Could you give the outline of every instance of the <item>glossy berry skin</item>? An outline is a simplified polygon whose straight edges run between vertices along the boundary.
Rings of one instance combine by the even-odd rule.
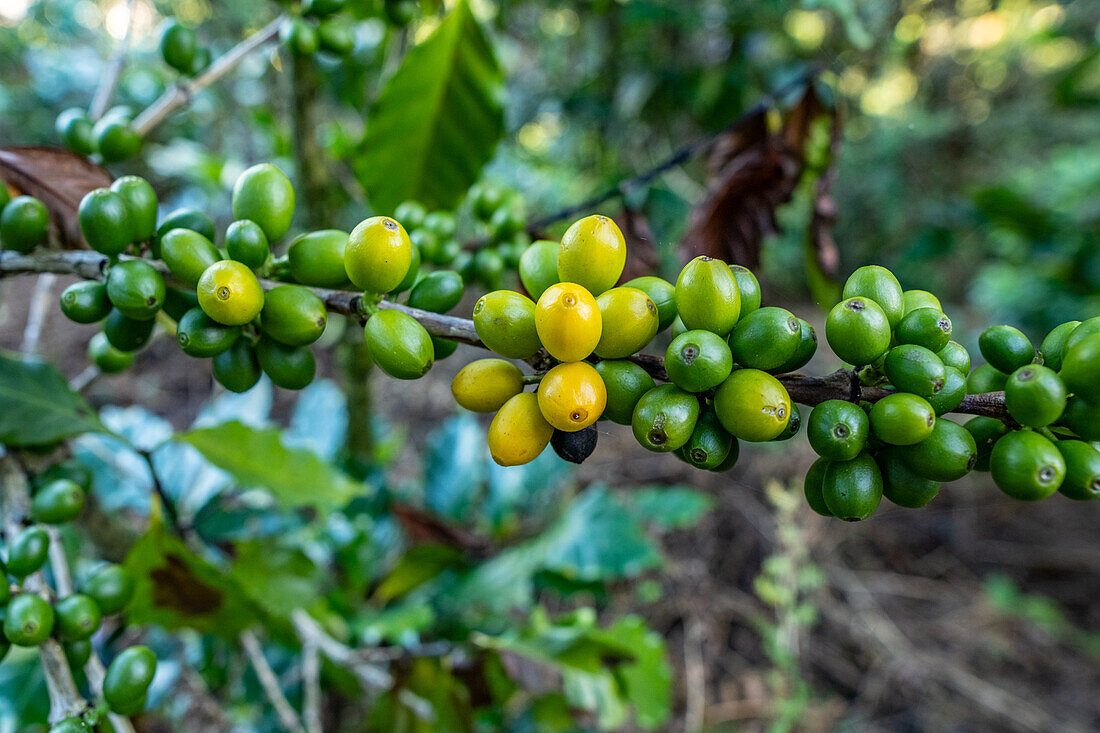
[[[691,260],[682,270],[676,282],[676,300],[679,317],[688,330],[707,330],[722,336],[728,335],[738,321],[741,312],[740,295],[735,277],[726,264],[704,255]]]
[[[232,223],[226,230],[225,245],[230,258],[240,262],[253,269],[257,269],[264,265],[270,255],[270,247],[264,230],[257,224],[251,220],[243,219]]]
[[[898,449],[898,454],[912,472],[931,480],[943,482],[956,480],[961,478],[974,468],[977,461],[977,446],[971,433],[956,423],[944,418],[937,419],[930,436],[919,443]]]
[[[1007,383],[1008,375],[1001,372],[988,364],[983,364],[974,369],[967,378],[967,393],[972,394],[980,394],[1003,391]]]
[[[291,274],[298,283],[315,287],[338,288],[346,287],[349,281],[344,262],[347,244],[349,240],[348,233],[334,229],[310,232],[300,235],[293,240],[287,254]]]
[[[818,458],[808,469],[804,478],[804,494],[808,504],[813,511],[821,516],[828,517],[835,516],[825,502],[823,493],[825,472],[830,463],[828,459]]]
[[[49,223],[49,216],[44,204],[29,195],[22,195],[9,200],[0,212],[0,248],[26,254],[46,242]]]
[[[714,470],[725,461],[730,452],[735,439],[722,427],[716,415],[708,410],[699,415],[691,436],[687,442],[675,452],[680,458],[694,467],[705,470]]]
[[[846,521],[858,521],[866,519],[874,512],[881,500],[883,489],[882,475],[878,466],[870,455],[864,453],[851,460],[843,461],[830,461],[825,468],[822,480],[822,496],[827,507],[833,515]]]
[[[174,276],[187,285],[195,287],[206,270],[222,259],[222,255],[208,238],[195,231],[183,228],[173,228],[163,233],[160,238],[159,255]]]
[[[480,413],[489,413],[498,411],[509,399],[523,391],[523,372],[511,362],[501,359],[480,359],[468,364],[459,371],[452,381],[451,390],[456,403],[465,409]]]
[[[1069,321],[1059,325],[1050,331],[1041,343],[1039,351],[1045,366],[1056,371],[1060,370],[1066,344],[1071,334],[1081,322],[1077,321]]]
[[[16,539],[9,546],[7,562],[7,573],[18,579],[24,578],[39,570],[44,564],[46,560],[50,541],[49,536],[41,527],[31,527],[22,531]]]
[[[103,685],[104,698],[110,708],[116,711],[127,708],[137,701],[143,699],[155,673],[157,661],[152,651],[143,646],[134,646],[124,650],[112,661],[107,670]]]
[[[82,592],[95,600],[104,616],[118,613],[124,609],[133,596],[135,585],[132,575],[124,567],[114,564],[107,564],[96,570],[88,579],[83,587]]]
[[[108,114],[99,120],[93,128],[93,139],[96,150],[106,163],[120,162],[138,155],[142,149],[143,141],[140,135],[132,126],[128,118]]]
[[[264,298],[264,305],[260,315],[261,328],[265,334],[289,346],[303,346],[316,342],[324,332],[327,322],[327,312],[323,301],[309,289],[299,285],[279,285],[266,292]]]
[[[891,332],[888,319],[883,311],[875,302],[863,297],[854,297],[841,302],[832,309],[826,321],[826,338],[834,353],[844,361],[857,366],[862,366],[874,362],[886,352],[890,345]]]
[[[155,323],[153,319],[138,320],[129,318],[113,307],[107,318],[103,322],[103,332],[108,342],[115,348],[121,351],[128,352],[136,351],[147,343],[152,333]]]
[[[937,355],[946,367],[957,369],[965,376],[969,375],[971,368],[971,358],[965,347],[954,341],[949,341],[942,349],[937,352]]]
[[[675,286],[661,278],[653,276],[644,276],[636,278],[625,283],[624,287],[636,288],[646,293],[657,308],[659,317],[658,332],[665,331],[677,317],[677,311],[675,295]]]
[[[55,617],[54,612],[48,603],[35,594],[25,593],[15,596],[7,605],[3,622],[3,632],[8,641],[14,645],[28,647],[36,646],[48,639],[54,627]]]
[[[1035,350],[1030,341],[1020,330],[1004,324],[986,329],[979,338],[979,348],[987,363],[1005,374],[1009,374],[1032,362],[1035,356]]]
[[[741,303],[741,314],[742,318],[760,308],[762,299],[762,291],[758,280],[751,270],[741,265],[729,265],[730,269],[734,276],[738,287]]]
[[[729,343],[734,360],[744,367],[765,370],[775,370],[794,358],[802,339],[802,325],[792,313],[782,308],[764,307],[755,310],[741,318],[730,334]]]
[[[921,308],[934,308],[942,311],[942,306],[938,298],[930,292],[923,290],[907,290],[902,293],[903,309],[903,316],[914,310]]]
[[[1060,440],[1054,443],[1066,463],[1066,475],[1058,491],[1071,499],[1082,501],[1100,498],[1100,450],[1084,441],[1068,440]]]
[[[775,374],[783,374],[796,371],[808,364],[817,351],[818,341],[815,329],[804,319],[798,318],[800,329],[800,337],[799,344],[792,357],[777,368],[768,370]]]
[[[754,442],[766,442],[778,437],[786,429],[791,413],[791,401],[786,389],[775,377],[762,371],[749,369],[737,369],[716,390],[714,398],[714,408],[723,426],[726,430],[739,439]]]
[[[675,337],[667,348],[665,356],[665,368],[670,380],[677,386],[689,392],[702,392],[715,388],[728,378],[732,370],[733,362],[730,349],[723,338],[709,331],[703,330],[689,330]]]
[[[819,456],[834,461],[845,461],[853,459],[862,452],[869,434],[869,423],[867,415],[858,405],[843,400],[828,400],[814,407],[807,422],[807,436],[812,447]]]
[[[1062,484],[1066,474],[1066,463],[1062,455],[1051,441],[1035,432],[1027,430],[1011,431],[999,440],[994,447],[990,459],[990,471],[995,484],[1007,495],[1022,501],[1036,501],[1045,498],[1055,492]]]
[[[593,352],[602,359],[617,359],[629,356],[645,348],[658,332],[659,324],[659,313],[655,304],[645,292],[636,288],[623,286],[610,289],[601,294],[597,299],[603,326],[599,340]]]
[[[525,359],[536,353],[541,347],[535,323],[535,303],[519,293],[505,290],[497,290],[482,296],[475,305],[473,311],[473,320],[479,339],[491,350],[503,357],[514,359]]]
[[[1028,365],[1017,370],[1009,377],[1005,389],[1005,406],[1011,416],[1022,425],[1033,427],[1043,427],[1056,421],[1062,414],[1066,406],[1067,400],[1066,386],[1056,372],[1044,366],[1038,365]]]
[[[920,508],[925,506],[940,492],[941,483],[926,478],[911,471],[902,459],[892,450],[886,450],[875,456],[883,477],[883,495],[894,504],[907,508]]]
[[[554,429],[543,417],[536,394],[531,392],[522,392],[512,397],[504,404],[493,418],[488,431],[488,444],[491,456],[496,463],[502,466],[510,466],[526,464],[538,457],[546,447],[553,435]]]
[[[1100,333],[1089,335],[1077,342],[1068,345],[1064,355],[1060,376],[1067,388],[1079,396],[1095,403],[1100,403]]]
[[[536,241],[526,248],[521,257],[518,268],[521,282],[531,297],[537,300],[547,288],[561,281],[557,268],[557,263],[559,243],[550,241]]]
[[[598,432],[595,425],[591,425],[579,431],[567,431],[555,430],[550,442],[551,446],[559,457],[567,461],[578,464],[583,463],[595,450],[598,438]]]
[[[156,232],[156,220],[158,201],[155,191],[146,179],[131,175],[118,178],[110,185],[110,190],[123,198],[128,214],[128,223],[134,243],[151,240]]]
[[[638,402],[633,413],[631,425],[636,440],[646,449],[656,452],[671,452],[683,446],[691,437],[700,412],[698,399],[692,394],[684,391],[672,384],[662,384],[648,391]]]
[[[593,366],[585,362],[562,363],[550,369],[543,377],[537,391],[538,403],[544,417],[555,429],[570,432],[581,430],[594,423],[603,413],[607,399],[606,388],[599,374]]]
[[[889,395],[875,402],[870,413],[870,424],[875,436],[884,442],[893,445],[912,445],[920,442],[930,436],[936,421],[936,416],[930,404],[924,399],[916,395],[902,392]]]
[[[1100,406],[1076,396],[1072,396],[1067,401],[1066,409],[1060,419],[1059,424],[1072,430],[1079,438],[1089,441],[1100,441]]]
[[[214,357],[212,363],[212,372],[216,380],[229,391],[236,393],[246,392],[258,382],[263,373],[256,351],[247,339],[238,339],[230,348]]]
[[[1086,320],[1082,322],[1067,336],[1063,353],[1063,357],[1080,342],[1091,336],[1100,334],[1100,315]]]
[[[57,118],[55,122],[55,130],[63,145],[70,151],[86,156],[94,152],[92,138],[93,125],[85,110],[81,108],[71,108],[63,111]]]
[[[209,215],[199,209],[184,207],[172,211],[157,227],[156,238],[161,238],[169,231],[179,228],[194,231],[210,241],[214,241],[216,234],[216,228],[215,223]]]
[[[80,641],[88,638],[99,628],[102,616],[101,611],[95,600],[84,594],[73,594],[57,602],[54,609],[56,618],[55,627],[58,637],[64,641]]]
[[[967,394],[967,381],[961,372],[953,368],[946,368],[944,386],[936,393],[926,398],[938,417],[954,411],[960,406]]]
[[[260,340],[255,349],[259,365],[275,385],[290,390],[301,390],[313,381],[316,371],[316,363],[314,354],[308,346],[290,347],[266,337]]]
[[[536,332],[541,343],[552,356],[562,362],[577,362],[589,356],[599,343],[602,332],[602,315],[596,299],[582,286],[568,281],[550,287],[540,297],[535,309],[535,320]]]
[[[907,313],[898,324],[895,330],[895,339],[898,344],[914,344],[922,346],[934,352],[942,350],[950,340],[952,332],[952,323],[940,310],[931,308],[921,308]]]
[[[72,321],[83,324],[93,323],[103,319],[110,312],[111,304],[107,296],[106,287],[101,283],[94,281],[81,281],[68,286],[62,293],[60,297],[60,306],[63,313]]]
[[[419,379],[430,370],[434,361],[434,351],[429,334],[415,319],[405,313],[394,310],[380,310],[369,318],[364,329],[366,347],[376,365],[389,375],[401,379]]]
[[[231,260],[222,260],[208,267],[199,279],[197,287],[199,305],[208,316],[220,324],[228,326],[239,326],[250,322],[260,314],[264,303],[264,292],[253,272],[244,264]]]
[[[463,294],[464,284],[460,275],[456,272],[448,270],[437,270],[426,275],[413,286],[408,298],[407,304],[411,307],[425,310],[436,313],[446,313],[456,307],[461,300]]]
[[[160,273],[148,263],[143,260],[127,260],[113,264],[107,272],[106,287],[107,297],[115,308],[125,316],[135,320],[147,320],[153,318],[163,306],[166,295],[166,286]]]
[[[289,230],[295,207],[295,196],[292,184],[285,174],[272,164],[264,163],[250,167],[240,175],[235,183],[232,195],[232,207],[234,219],[239,220],[246,219],[254,222],[262,229],[269,243],[278,242]],[[403,278],[408,263],[400,274]]]
[[[899,390],[913,393],[923,397],[931,397],[942,389],[946,380],[946,369],[935,353],[925,347],[909,344],[894,347],[887,353],[883,370],[890,382]]]
[[[223,326],[206,315],[198,306],[186,312],[177,323],[176,341],[185,354],[198,358],[208,358],[216,356],[233,346],[241,335],[241,326]]]
[[[579,220],[573,223],[563,235],[557,258],[557,271],[562,281],[576,283],[588,290],[595,297],[617,284],[625,265],[626,251],[625,239],[616,223],[608,217],[596,214]]]
[[[601,360],[595,367],[605,385],[607,396],[607,402],[604,410],[603,417],[621,425],[630,425],[636,405],[644,394],[656,386],[654,379],[640,366],[628,360]]]
[[[84,505],[84,489],[71,480],[65,479],[58,479],[47,484],[39,489],[33,499],[31,509],[31,516],[34,521],[47,524],[59,524],[73,520],[79,515]]]
[[[896,277],[886,268],[874,264],[859,268],[850,275],[843,288],[843,298],[863,297],[875,302],[885,314],[891,328],[895,327],[904,315],[903,292],[901,286]]]

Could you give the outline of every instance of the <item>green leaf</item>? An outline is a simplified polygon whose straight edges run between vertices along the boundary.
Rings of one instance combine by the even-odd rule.
[[[135,578],[135,594],[127,610],[127,622],[134,625],[157,624],[170,631],[185,628],[193,629],[203,633],[214,633],[230,639],[261,619],[261,612],[235,580],[190,550],[183,541],[171,534],[159,519],[154,519],[146,532],[132,547],[125,561],[125,566]]]
[[[503,76],[488,39],[464,0],[459,1],[435,31],[424,41],[410,50],[399,69],[388,81],[369,116],[361,150],[353,166],[375,212],[391,211],[405,199],[417,199],[430,208],[451,209],[479,176],[481,169],[490,158],[503,132]]]
[[[688,528],[695,525],[714,504],[713,497],[690,488],[678,486],[657,486],[632,491],[627,495],[630,506],[636,516],[659,531]]]
[[[79,395],[70,390],[65,379],[52,365],[37,361],[25,361],[12,354],[0,352],[0,444],[18,447],[49,445],[70,437],[90,432],[108,432],[92,409]]]
[[[293,610],[307,605],[309,601],[322,595],[316,566],[302,551],[279,546],[270,541],[256,541],[237,542],[234,548],[234,560],[229,574],[249,597],[269,614],[287,619]]]
[[[334,510],[345,505],[355,496],[363,492],[363,487],[307,449],[286,447],[283,442],[281,431],[277,429],[256,429],[234,420],[213,427],[197,429],[178,435],[177,439],[193,445],[213,464],[229,473],[242,485],[248,487],[262,487],[268,490],[283,509],[311,507],[320,511]]]

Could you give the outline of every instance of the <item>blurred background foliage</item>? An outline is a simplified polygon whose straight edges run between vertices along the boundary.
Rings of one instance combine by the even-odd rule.
[[[836,230],[844,272],[868,261],[892,266],[908,286],[932,289],[958,304],[970,304],[978,317],[1018,323],[1034,333],[1096,307],[1100,273],[1096,188],[1100,183],[1100,145],[1094,131],[1100,98],[1100,6],[1084,0],[1056,3],[1040,0],[754,1],[608,0],[556,3],[477,0],[470,7],[490,33],[506,79],[506,132],[485,177],[522,191],[532,212],[554,211],[654,164],[687,140],[720,130],[771,90],[815,67],[836,90],[844,122],[835,193],[839,214]],[[292,108],[285,54],[269,51],[250,57],[229,80],[205,92],[156,132],[146,157],[148,169],[170,204],[195,205],[227,217],[225,189],[248,163],[274,157],[292,170]],[[126,0],[0,0],[0,136],[11,142],[50,142],[53,117],[64,107],[86,104],[114,40],[126,28]],[[348,226],[362,218],[365,205],[351,170],[372,163],[378,154],[363,145],[365,117],[405,50],[429,36],[449,4],[425,3],[424,14],[404,29],[374,17],[357,24],[352,64],[318,58],[322,113],[312,132],[343,187],[325,225]],[[142,109],[173,79],[156,57],[156,28],[162,16],[173,15],[194,26],[216,54],[273,16],[273,2],[136,2],[134,59],[125,72],[117,102]],[[690,207],[702,194],[703,166],[698,160],[631,194],[629,205],[645,214],[670,266]],[[795,301],[805,289],[800,254],[808,203],[799,196],[780,215],[783,233],[766,246],[764,277]]]

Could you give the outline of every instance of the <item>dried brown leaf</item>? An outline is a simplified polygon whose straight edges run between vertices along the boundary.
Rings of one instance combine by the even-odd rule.
[[[82,197],[92,190],[110,185],[113,179],[106,170],[83,157],[62,149],[44,146],[15,146],[0,149],[0,178],[23,193],[39,199],[49,211],[62,247],[66,249],[78,249],[87,248],[77,222],[77,210]]]
[[[823,114],[832,114],[809,85],[799,101],[783,115],[781,126],[774,130],[769,127],[769,110],[763,109],[745,118],[718,138],[709,152],[707,193],[691,214],[687,233],[681,247],[685,257],[706,255],[752,267],[759,266],[761,242],[765,236],[776,231],[775,213],[777,208],[790,200],[805,168],[805,149],[813,121]]]

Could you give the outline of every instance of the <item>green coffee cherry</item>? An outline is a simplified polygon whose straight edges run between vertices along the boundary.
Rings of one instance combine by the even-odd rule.
[[[876,460],[883,476],[883,495],[894,504],[907,508],[920,508],[928,504],[938,493],[941,487],[940,483],[926,478],[911,471],[900,456],[894,450],[887,450],[877,455]]]
[[[848,461],[853,459],[863,451],[869,434],[869,423],[867,415],[858,405],[842,400],[828,400],[814,407],[807,423],[807,436],[812,447],[819,456],[834,461]]]
[[[883,489],[883,482],[880,470],[871,456],[864,453],[850,460],[840,461],[830,461],[825,467],[822,482],[822,497],[826,506],[833,515],[846,521],[859,521],[867,518],[874,512],[881,500]]]
[[[603,417],[621,425],[630,425],[636,405],[642,397],[656,386],[653,377],[640,366],[627,360],[601,360],[595,367],[606,387],[607,399]]]
[[[1057,373],[1047,367],[1034,364],[1019,368],[1009,377],[1005,389],[1005,406],[1011,416],[1022,425],[1033,427],[1044,427],[1056,421],[1063,413],[1067,400],[1066,387]]]
[[[184,207],[175,210],[168,215],[157,228],[156,236],[158,240],[173,229],[185,229],[193,231],[201,235],[209,241],[214,241],[216,234],[216,228],[213,219],[203,211],[194,208]]]
[[[886,316],[891,328],[895,328],[902,319],[904,309],[902,288],[896,277],[888,269],[874,265],[858,268],[846,281],[843,291],[843,298],[863,297],[875,302]]]
[[[755,310],[741,318],[730,335],[729,344],[735,361],[744,367],[766,370],[777,369],[793,358],[802,341],[802,328],[798,319],[784,308],[764,307]]]
[[[461,300],[463,293],[463,282],[461,276],[456,272],[449,270],[438,270],[427,275],[414,285],[409,295],[407,303],[410,307],[417,308],[436,313],[446,313],[456,307]]]
[[[889,322],[884,312],[874,301],[861,297],[853,297],[845,300],[835,306],[831,311],[826,321],[826,338],[834,353],[843,360],[856,366],[861,366],[872,363],[884,354],[890,346],[891,335]]]
[[[303,346],[316,342],[324,332],[327,322],[327,312],[323,301],[309,289],[299,285],[280,285],[266,292],[263,307],[260,316],[261,327],[266,335],[288,346]]]
[[[713,410],[700,413],[690,439],[675,452],[682,460],[699,469],[709,470],[720,466],[730,452],[734,439],[721,425]]]
[[[911,471],[930,480],[944,482],[960,479],[973,469],[977,461],[977,446],[971,433],[959,425],[946,418],[941,418],[936,420],[933,430],[929,437],[919,443],[898,449],[898,454]]]
[[[988,363],[996,369],[1006,374],[1010,374],[1020,368],[1033,362],[1035,355],[1035,351],[1029,339],[1020,331],[1013,327],[1005,325],[989,327],[981,335],[979,339],[979,346],[982,354]]]
[[[827,517],[835,516],[825,502],[823,493],[824,489],[824,478],[826,470],[831,462],[827,459],[819,458],[808,469],[804,478],[804,493],[808,504],[813,511],[822,516]]]
[[[73,594],[57,602],[54,608],[55,614],[55,627],[58,637],[64,641],[79,641],[84,640],[91,636],[100,626],[102,615],[101,611],[95,600],[84,594]]]
[[[81,281],[68,286],[62,293],[60,297],[60,307],[65,316],[76,323],[87,324],[102,320],[109,312],[111,308],[105,285],[95,281]]]
[[[937,352],[937,355],[946,367],[958,370],[965,377],[970,374],[971,364],[970,355],[962,345],[954,341],[949,341],[942,349]]]
[[[26,254],[45,242],[48,234],[49,216],[45,206],[32,196],[22,195],[8,201],[0,213],[0,245],[5,249]]]
[[[266,236],[262,228],[254,222],[249,220],[238,220],[229,225],[226,231],[225,245],[230,258],[243,263],[254,270],[263,266],[270,255],[270,247]]]
[[[225,326],[215,321],[205,314],[201,308],[196,307],[189,310],[179,321],[177,326],[176,341],[185,354],[199,358],[208,358],[216,356],[230,348],[241,336],[241,326]]]
[[[1045,498],[1056,491],[1062,484],[1066,474],[1066,463],[1062,455],[1051,441],[1035,432],[1027,430],[1009,432],[995,444],[990,459],[991,474],[995,484],[1006,494],[1019,500],[1036,501]]]
[[[635,438],[646,449],[657,452],[671,452],[686,444],[693,434],[699,414],[699,403],[695,396],[671,384],[662,384],[650,390],[640,398],[633,413],[631,424]]]
[[[730,349],[723,338],[709,331],[703,330],[689,330],[673,339],[666,351],[665,360],[665,368],[670,380],[678,387],[689,392],[702,392],[715,388],[727,378],[732,370],[733,362]]]
[[[123,651],[113,660],[107,669],[103,685],[103,694],[105,700],[112,710],[124,715],[123,710],[132,710],[131,706],[138,701],[142,701],[154,676],[157,664],[156,656],[145,646],[134,646]]]
[[[380,310],[369,318],[364,330],[367,350],[378,367],[391,376],[401,379],[419,379],[430,370],[434,360],[434,351],[429,334],[417,321],[407,314],[394,310]]]
[[[42,486],[34,496],[31,507],[31,517],[36,522],[47,524],[59,524],[71,521],[79,515],[83,508],[85,500],[84,489],[71,480],[65,479],[59,479]]]
[[[131,366],[133,361],[133,354],[116,348],[109,342],[105,333],[101,332],[94,335],[89,342],[87,352],[89,360],[104,373],[110,374],[123,371]]]
[[[946,380],[946,368],[934,352],[922,346],[909,344],[895,347],[888,352],[884,363],[884,372],[892,384],[899,390],[913,393],[926,398],[936,394],[943,388]]]
[[[298,390],[305,388],[312,382],[316,372],[316,364],[314,355],[308,346],[292,347],[280,343],[265,336],[256,346],[256,353],[260,366],[274,384],[285,389]]]
[[[900,446],[917,444],[930,436],[936,421],[936,416],[931,405],[924,399],[917,395],[902,392],[889,395],[875,402],[870,413],[870,425],[874,435],[885,443]]]
[[[971,372],[967,380],[967,393],[972,394],[983,394],[992,392],[1003,391],[1007,383],[1008,375],[1001,372],[989,364],[984,364],[979,366]]]
[[[926,398],[938,417],[954,411],[961,405],[967,394],[967,379],[959,370],[952,368],[946,368],[944,386],[936,393]]]
[[[83,237],[93,249],[107,255],[117,255],[123,252],[133,241],[134,228],[130,220],[130,213],[126,198],[107,188],[100,188],[90,192],[83,197],[78,208],[78,221]]]
[[[6,606],[3,624],[4,635],[11,644],[19,646],[30,647],[39,645],[49,637],[53,629],[55,620],[54,611],[47,602],[35,594],[25,593],[15,596]]]
[[[104,616],[118,613],[124,609],[133,596],[135,584],[133,577],[124,567],[113,564],[106,564],[98,569],[90,576],[82,589],[83,593],[95,600]]]
[[[7,573],[19,579],[24,578],[38,571],[46,562],[50,540],[46,531],[38,527],[31,527],[22,531],[9,547],[7,563]]]
[[[158,201],[155,191],[146,180],[138,176],[130,175],[115,180],[109,189],[122,197],[126,205],[129,225],[133,242],[137,243],[150,240],[155,236]]]
[[[964,426],[966,430],[970,432],[975,441],[977,454],[974,470],[983,471],[989,471],[989,461],[993,447],[999,439],[1008,433],[1008,428],[1002,421],[995,418],[979,416],[971,419]]]
[[[725,337],[738,321],[741,311],[740,295],[735,277],[727,265],[719,260],[704,256],[695,258],[683,268],[677,280],[675,294],[679,316],[688,329],[698,329],[710,331]]]
[[[218,382],[229,391],[242,394],[252,388],[259,380],[263,372],[260,365],[256,351],[248,339],[240,337],[230,348],[214,357],[212,364],[213,375]],[[303,357],[303,361],[309,361]]]
[[[136,320],[147,320],[153,318],[163,306],[166,295],[166,286],[160,273],[148,263],[142,260],[127,260],[112,265],[108,271],[106,282],[107,297],[115,308],[126,317]]]
[[[735,278],[741,298],[741,314],[742,318],[761,307],[762,294],[759,282],[754,274],[746,267],[739,265],[730,265],[730,269]]]
[[[658,332],[663,331],[669,327],[677,317],[677,312],[675,294],[675,288],[672,284],[661,278],[652,276],[642,276],[624,283],[624,287],[632,287],[641,290],[647,294],[658,309]]]
[[[898,324],[895,330],[896,343],[901,344],[914,344],[922,346],[934,352],[942,350],[950,340],[952,332],[952,322],[940,310],[931,308],[920,308],[907,313]]]

